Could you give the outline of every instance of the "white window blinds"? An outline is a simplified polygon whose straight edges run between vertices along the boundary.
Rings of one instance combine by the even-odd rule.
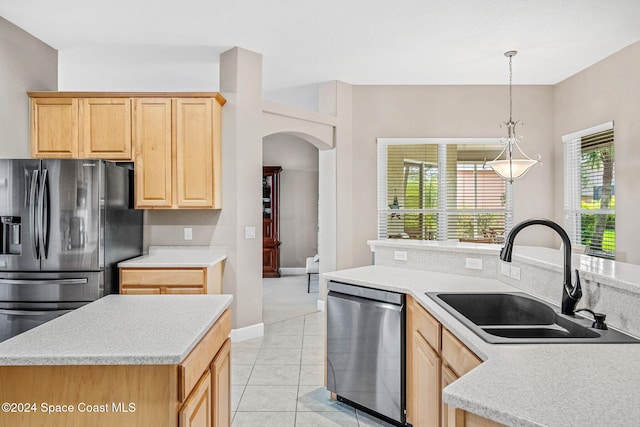
[[[378,237],[382,239],[391,238],[405,238],[427,240],[448,240],[452,239],[491,243],[500,243],[511,221],[511,185],[499,178],[492,170],[483,168],[484,160],[494,158],[502,148],[499,139],[483,139],[379,138],[378,143]]]
[[[565,225],[574,243],[586,246],[588,255],[611,259],[615,259],[615,174],[613,121],[572,134],[563,137],[565,164]]]

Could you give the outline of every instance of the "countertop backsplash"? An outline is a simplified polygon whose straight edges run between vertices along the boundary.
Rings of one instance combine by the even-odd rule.
[[[561,250],[548,248],[520,246],[514,246],[513,263],[505,263],[499,260],[501,245],[451,242],[390,240],[368,241],[374,254],[375,265],[380,265],[495,279],[556,305],[560,305],[562,294],[563,272],[563,254]],[[640,338],[640,266],[578,254],[573,254],[572,259],[572,270],[579,269],[583,291],[583,297],[577,308],[587,308],[607,315],[607,324]],[[475,260],[480,259],[482,263],[482,270],[466,268],[468,258]],[[406,261],[396,259],[397,251],[406,252]],[[572,279],[575,284],[575,272],[572,271]]]

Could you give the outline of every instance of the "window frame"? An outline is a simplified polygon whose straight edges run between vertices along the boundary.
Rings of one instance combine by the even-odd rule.
[[[377,138],[377,238],[383,240],[388,239],[387,217],[393,214],[437,214],[437,241],[448,241],[448,215],[458,213],[458,209],[447,208],[446,203],[447,186],[446,175],[446,159],[447,145],[495,145],[497,148],[504,145],[502,138],[421,138]],[[437,209],[390,209],[388,205],[387,172],[387,148],[392,145],[436,145],[438,153],[438,198],[439,202]],[[497,212],[505,215],[505,237],[513,225],[513,184],[505,180],[505,207],[504,211]],[[495,213],[487,209],[477,209],[471,210],[467,209],[464,213]]]
[[[582,233],[581,214],[611,214],[615,215],[615,208],[603,209],[584,209],[581,204],[582,196],[581,167],[580,162],[582,153],[581,138],[591,135],[610,130],[614,131],[612,146],[614,151],[614,155],[613,166],[615,171],[615,134],[614,121],[610,121],[562,136],[563,152],[564,157],[563,162],[564,172],[564,193],[563,197],[564,213],[564,222],[565,228],[571,240],[572,244],[582,246]],[[615,249],[612,257],[604,256],[593,253],[589,253],[589,255],[602,258],[615,260]],[[614,173],[614,184],[615,182],[615,172]]]

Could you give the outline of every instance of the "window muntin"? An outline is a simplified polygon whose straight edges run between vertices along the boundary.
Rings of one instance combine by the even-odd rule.
[[[511,221],[511,185],[498,177],[492,170],[483,168],[484,160],[495,157],[502,147],[498,139],[461,139],[401,138],[395,139],[379,138],[378,143],[378,224],[378,237],[382,239],[391,238],[406,238],[424,240],[466,240],[497,243],[502,241]]]

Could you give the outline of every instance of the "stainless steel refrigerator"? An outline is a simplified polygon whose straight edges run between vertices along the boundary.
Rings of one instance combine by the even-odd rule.
[[[131,164],[119,164],[97,160],[49,160],[18,159],[0,161],[0,342],[95,300],[104,295],[118,292],[117,262],[140,255],[142,251],[142,211],[133,210],[133,172]]]

